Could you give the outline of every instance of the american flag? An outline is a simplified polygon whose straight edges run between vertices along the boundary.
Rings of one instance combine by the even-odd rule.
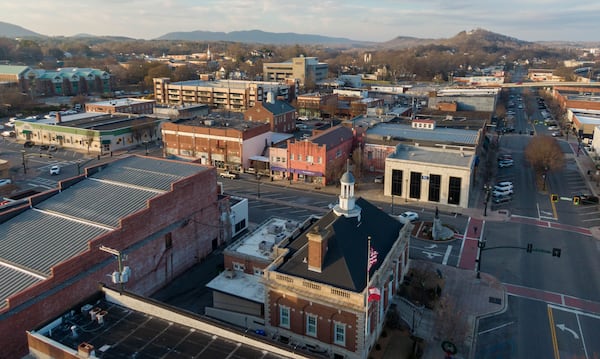
[[[369,272],[373,265],[377,263],[378,252],[371,247],[369,248],[368,271],[369,269]]]

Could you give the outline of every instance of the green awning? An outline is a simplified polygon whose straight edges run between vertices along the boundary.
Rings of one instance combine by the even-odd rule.
[[[25,134],[30,134],[33,132],[30,130],[22,130],[22,133]]]
[[[105,145],[103,144],[111,144],[111,140],[103,140],[102,139],[101,144]]]
[[[56,139],[60,139],[58,140],[63,139],[63,136],[61,135],[56,135]]]

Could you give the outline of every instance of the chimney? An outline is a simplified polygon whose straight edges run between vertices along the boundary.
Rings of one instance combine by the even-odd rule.
[[[308,241],[308,269],[315,272],[322,272],[322,267],[327,250],[328,246],[327,246],[330,235],[329,231],[321,231],[319,227],[315,226],[307,235]]]
[[[61,114],[62,113],[58,112],[56,114],[56,123],[61,123],[62,121]]]

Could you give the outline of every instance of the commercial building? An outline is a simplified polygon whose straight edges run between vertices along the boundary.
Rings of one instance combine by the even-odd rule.
[[[336,181],[344,171],[346,161],[350,156],[354,142],[354,137],[352,129],[341,126],[337,126],[315,134],[312,137],[301,140],[288,140],[287,145],[287,168],[279,168],[275,166],[271,166],[271,171],[286,171],[290,180],[319,185],[326,185],[332,181]]]
[[[297,109],[299,117],[314,118],[322,118],[326,115],[333,117],[337,111],[338,107],[338,95],[318,92],[299,95],[297,99]]]
[[[26,331],[51,321],[98,291],[98,283],[112,281],[115,289],[123,288],[141,295],[149,295],[204,258],[216,248],[230,239],[227,197],[218,196],[215,169],[191,163],[133,156],[87,169],[84,174],[59,182],[58,188],[30,197],[23,205],[13,206],[0,213],[0,276],[3,280],[0,286],[0,324],[2,355],[8,358],[22,357],[26,354],[27,342]]]
[[[152,114],[154,109],[155,101],[153,100],[143,100],[132,98],[122,98],[116,99],[89,103],[85,103],[85,112],[96,112],[113,114],[114,113],[148,114]]]
[[[436,204],[447,204],[468,209],[469,190],[476,172],[483,130],[473,130],[438,127],[436,120],[416,119],[409,125],[389,122],[376,124],[367,130],[362,138],[364,163],[370,171],[384,173],[384,195],[397,197],[406,201],[426,202]]]
[[[171,123],[162,123],[162,133],[165,155],[189,159],[199,159],[200,163],[214,166],[218,168],[239,171],[243,171],[250,166],[250,157],[265,154],[273,136],[269,123],[245,121],[234,118],[215,116],[211,116],[203,118],[185,119],[175,121]]]
[[[257,333],[239,333],[226,326],[178,311],[161,304],[127,292],[119,292],[103,287],[97,295],[91,297],[82,305],[78,305],[58,316],[48,324],[28,331],[29,353],[34,358],[91,358],[140,357],[144,358],[169,357],[208,359],[223,357],[239,358],[308,359],[310,356],[290,352],[289,347],[266,342],[264,335]]]
[[[28,79],[27,75],[31,70],[31,68],[27,66],[9,65],[0,65],[0,85],[4,87],[14,87],[18,88],[22,92],[28,91]]]
[[[267,94],[267,100],[263,102],[258,102],[252,107],[244,112],[244,119],[248,121],[266,123],[270,123],[270,130],[274,132],[290,133],[295,131],[296,109],[287,102],[275,99],[272,93]]]
[[[290,60],[278,63],[263,63],[263,79],[266,81],[284,81],[289,79],[298,80],[301,86],[305,86],[310,83],[314,86],[317,83],[326,79],[328,75],[328,65],[325,63],[319,62],[316,57],[295,57]]]
[[[62,116],[59,112],[54,118],[36,121],[17,120],[14,122],[17,139],[25,141],[31,141],[39,145],[44,144],[84,151],[96,154],[105,154],[144,144],[158,139],[162,119],[143,115],[127,115],[86,112],[73,115]]]
[[[212,109],[216,109],[242,112],[265,100],[268,92],[273,92],[276,98],[280,98],[286,101],[290,101],[296,97],[298,89],[296,81],[291,80],[279,82],[264,82],[233,80],[224,80],[210,81],[194,80],[171,83],[169,78],[153,78],[155,99],[158,104],[178,105],[189,104],[206,104]]]
[[[445,103],[456,103],[456,111],[469,111],[494,112],[499,99],[500,89],[498,88],[472,89],[450,88],[430,92],[428,100],[428,108],[433,109],[437,109]]]

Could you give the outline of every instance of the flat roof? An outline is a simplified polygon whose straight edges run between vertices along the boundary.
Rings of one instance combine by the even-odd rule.
[[[438,149],[433,149],[429,147],[425,148],[417,146],[398,145],[396,148],[396,152],[389,155],[388,159],[394,159],[419,162],[420,163],[427,163],[446,166],[470,168],[471,164],[475,157],[475,153],[471,151],[459,152],[461,151],[449,151],[442,148]]]
[[[117,98],[119,99],[114,99],[89,103],[87,103],[87,105],[110,106],[128,106],[126,105],[145,103],[153,102],[155,100],[143,100],[135,98]]]
[[[233,117],[209,116],[205,116],[201,117],[196,117],[189,119],[174,120],[172,123],[180,125],[201,127],[210,128],[232,128],[243,132],[245,129],[263,127],[270,127],[269,125],[263,122],[245,121],[245,120]]]
[[[275,87],[283,85],[279,82],[248,81],[240,80],[217,80],[213,81],[197,80],[186,80],[188,81],[173,82],[168,85],[171,86],[187,86],[202,87],[225,88],[230,88],[243,89],[247,88],[251,84],[256,84],[263,87]]]
[[[242,237],[227,247],[225,251],[267,260],[271,259],[273,251],[275,245],[292,236],[299,228],[301,223],[293,220],[277,217],[271,217],[252,232]]]
[[[249,274],[239,271],[226,271],[228,270],[222,272],[208,283],[207,282],[206,287],[217,291],[229,294],[234,296],[239,297],[258,303],[264,303],[264,297],[265,289],[263,283],[261,282],[262,276]]]
[[[478,135],[478,131],[453,128],[437,127],[433,130],[427,129],[414,128],[410,125],[395,123],[380,123],[367,130],[367,136],[373,136],[387,139],[388,135],[391,139],[402,140],[424,141],[451,144],[459,144],[473,146],[477,145]]]
[[[45,327],[29,332],[34,336],[47,338],[43,340],[53,346],[63,346],[62,351],[77,351],[80,344],[85,343],[92,345],[97,357],[104,358],[230,358],[259,358],[272,359],[289,357],[274,353],[275,350],[285,354],[286,350],[265,342],[262,336],[254,333],[239,334],[232,330],[191,315],[175,312],[170,317],[168,311],[173,309],[150,302],[147,312],[132,309],[102,298],[85,306],[78,306],[67,312]],[[90,310],[102,313],[102,324],[90,314]],[[166,314],[158,315],[151,311],[153,307]],[[162,317],[169,316],[170,321]],[[177,322],[184,321],[187,325]]]

